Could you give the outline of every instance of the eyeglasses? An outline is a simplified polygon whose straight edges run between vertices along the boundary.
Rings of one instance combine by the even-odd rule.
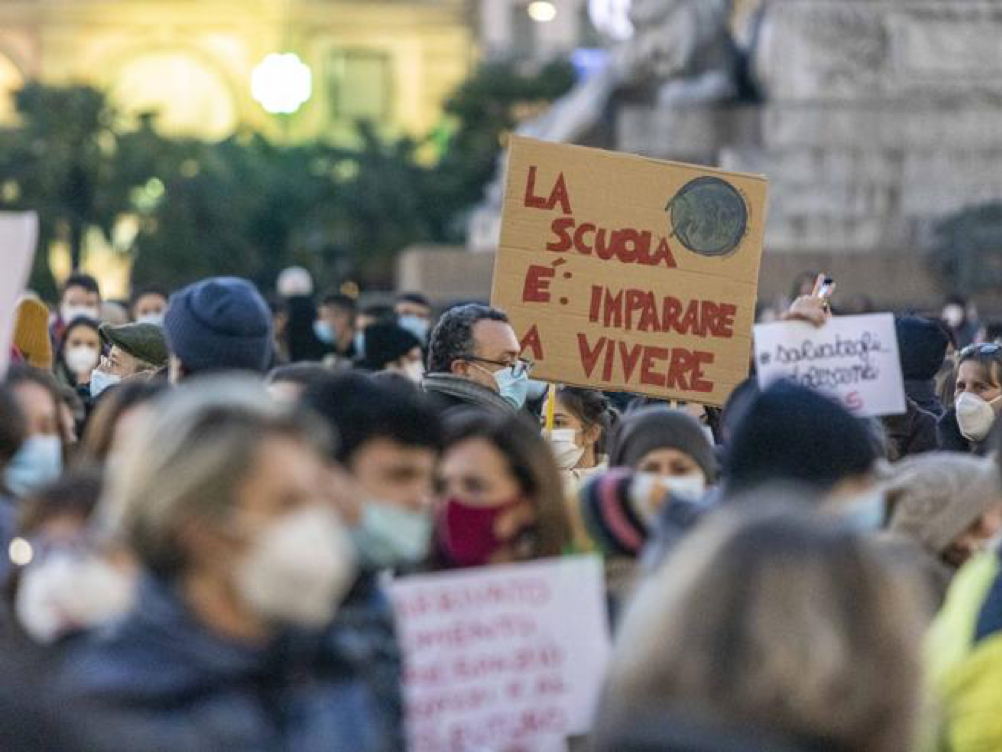
[[[994,355],[1002,351],[1002,345],[995,343],[978,343],[967,346],[960,351],[960,358],[962,359],[971,357],[975,355],[985,355],[989,356]]]
[[[528,374],[534,366],[533,362],[523,359],[517,359],[514,363],[493,360],[474,356],[464,358],[469,361],[489,364],[497,366],[501,368],[510,368],[513,377],[520,378]]]

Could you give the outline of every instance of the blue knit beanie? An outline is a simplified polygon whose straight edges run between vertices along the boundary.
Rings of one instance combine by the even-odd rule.
[[[197,282],[172,294],[163,324],[170,352],[192,373],[222,370],[245,370],[264,372],[270,363],[272,331],[270,311],[265,301],[250,282],[236,277],[214,277]]]

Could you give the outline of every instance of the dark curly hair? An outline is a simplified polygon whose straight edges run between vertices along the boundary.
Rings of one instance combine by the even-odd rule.
[[[450,373],[453,362],[474,356],[474,347],[473,328],[478,321],[488,320],[508,323],[509,319],[505,313],[497,309],[479,304],[465,304],[451,309],[445,312],[432,332],[429,343],[428,366],[428,373]]]

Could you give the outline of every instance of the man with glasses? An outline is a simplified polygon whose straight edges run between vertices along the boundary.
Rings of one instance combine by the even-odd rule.
[[[521,409],[525,402],[531,363],[520,358],[520,344],[508,319],[502,311],[480,304],[468,304],[449,309],[432,332],[429,344],[427,373],[422,386],[444,413],[460,407],[477,407],[508,412]]]

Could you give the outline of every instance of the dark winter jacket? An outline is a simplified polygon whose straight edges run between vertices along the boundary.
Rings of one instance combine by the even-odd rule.
[[[993,447],[992,434],[982,442],[972,442],[962,435],[957,421],[955,408],[950,407],[937,422],[937,434],[940,449],[944,451],[955,451],[975,454],[981,456],[988,454]],[[996,421],[996,430],[999,426],[998,420]]]
[[[464,408],[480,408],[507,413],[513,413],[513,407],[496,393],[474,381],[450,374],[436,373],[427,375],[422,382],[422,388],[441,414],[448,414]]]
[[[285,635],[260,649],[232,642],[202,626],[166,582],[150,577],[144,582],[136,608],[123,621],[88,636],[69,650],[61,672],[61,687],[71,698],[89,700],[135,720],[177,752],[192,750],[240,750],[244,752],[326,752],[330,750],[386,751],[402,749],[402,732],[399,661],[389,605],[370,577],[362,579],[343,605],[334,624],[322,633]]]
[[[921,409],[934,415],[937,419],[942,416],[945,411],[943,404],[935,390],[935,382],[930,379],[904,379],[904,386],[906,397],[916,403]]]
[[[921,408],[911,399],[906,399],[906,413],[901,415],[885,416],[882,420],[888,441],[889,459],[893,462],[908,456],[939,450],[939,439],[937,431],[937,417]]]

